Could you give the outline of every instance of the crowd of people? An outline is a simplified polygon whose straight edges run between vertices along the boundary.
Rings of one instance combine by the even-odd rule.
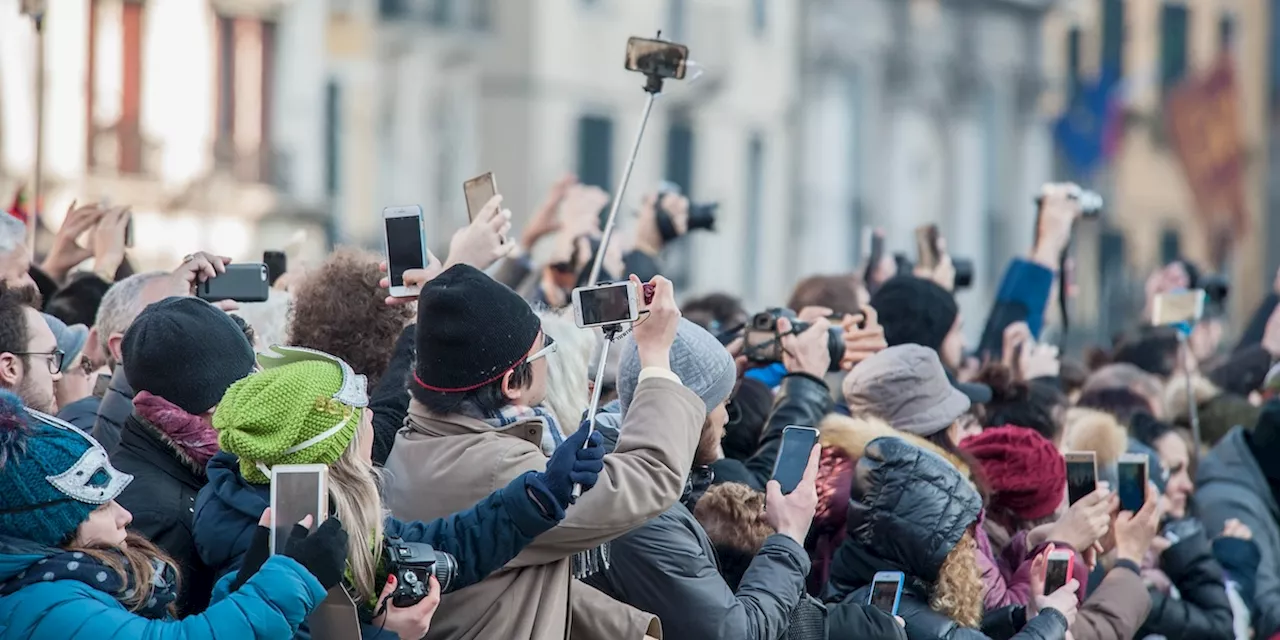
[[[195,295],[198,285],[223,273],[232,260],[206,251],[190,255],[171,271],[133,273],[125,243],[129,209],[72,205],[47,252],[33,260],[22,221],[0,216],[0,639],[335,637],[321,604],[348,595],[363,638],[497,639],[954,640],[1280,640],[1280,398],[1280,280],[1233,346],[1225,344],[1222,313],[1215,304],[1195,326],[1151,326],[1141,317],[1112,343],[1074,360],[1042,340],[1079,210],[1070,185],[1044,186],[1033,245],[1005,269],[977,344],[965,345],[951,258],[902,274],[889,258],[851,274],[809,276],[770,315],[777,356],[767,358],[747,334],[761,325],[731,292],[681,297],[663,273],[662,248],[688,232],[689,202],[677,194],[648,195],[628,231],[601,249],[600,214],[610,197],[567,176],[517,233],[499,195],[452,238],[447,257],[403,274],[417,297],[394,297],[380,256],[347,248],[278,276],[267,302],[207,302]],[[605,282],[628,279],[653,291],[617,341],[574,324],[570,300],[601,250]],[[327,468],[328,511],[303,517],[284,542],[272,547],[272,468],[303,463]],[[430,575],[427,597],[404,602],[390,547],[422,543],[455,558],[451,570]],[[820,434],[796,487],[786,493],[773,477],[788,426],[812,426]],[[1116,489],[1122,455],[1145,458],[1150,477],[1139,509],[1124,509]],[[1187,260],[1160,268],[1148,281],[1148,298],[1200,286],[1205,275]],[[1088,452],[1096,462],[1096,488],[1069,501],[1066,455]],[[882,572],[901,572],[897,611],[870,603],[873,583]],[[1071,557],[1066,584],[1046,587],[1050,557]]]

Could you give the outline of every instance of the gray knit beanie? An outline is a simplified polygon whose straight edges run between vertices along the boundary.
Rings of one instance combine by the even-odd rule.
[[[671,369],[685,385],[702,399],[708,412],[729,399],[736,383],[737,371],[735,361],[723,345],[710,333],[687,319],[681,318],[670,354]],[[622,411],[624,416],[635,393],[642,367],[634,337],[628,335],[619,346],[621,355],[618,366],[617,389]]]

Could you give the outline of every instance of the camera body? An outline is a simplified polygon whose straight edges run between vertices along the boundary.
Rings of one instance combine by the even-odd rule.
[[[664,242],[669,242],[680,236],[670,215],[661,204],[663,199],[667,194],[681,195],[681,190],[679,186],[670,182],[662,182],[659,186],[657,201],[655,205],[656,221]],[[690,202],[688,214],[688,232],[700,229],[710,231],[714,231],[719,202],[699,203]]]
[[[752,316],[744,329],[744,352],[749,362],[759,365],[766,365],[783,362],[783,352],[781,340],[785,335],[797,335],[809,329],[811,325],[798,320],[795,312],[785,308],[772,308]],[[829,371],[835,372],[840,370],[840,365],[845,353],[843,329],[839,326],[832,326],[828,332],[827,346],[830,357]],[[785,334],[778,331],[777,322],[781,318],[787,318],[791,323],[791,331]]]
[[[966,289],[972,286],[975,270],[973,261],[969,259],[952,257],[952,263],[955,273],[954,284],[955,290]],[[909,275],[914,272],[915,264],[903,253],[895,253],[894,257],[899,275]]]
[[[384,541],[384,558],[389,574],[395,576],[396,586],[391,598],[391,604],[398,608],[412,607],[430,594],[429,576],[434,575],[439,583],[443,593],[449,593],[451,584],[458,573],[456,559],[450,554],[436,550],[428,544],[406,542],[398,538],[387,537]]]

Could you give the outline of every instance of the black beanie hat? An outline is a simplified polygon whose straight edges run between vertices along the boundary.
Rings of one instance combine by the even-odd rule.
[[[203,414],[217,405],[232,384],[252,373],[256,356],[243,332],[227,314],[203,300],[192,297],[170,297],[147,306],[125,332],[122,344],[123,366],[127,380],[136,391],[145,391],[164,399],[193,415]]]
[[[958,315],[958,307],[951,293],[932,281],[908,275],[895,277],[884,283],[871,299],[870,304],[876,311],[888,345],[915,344],[938,350],[953,326]]]
[[[424,389],[438,393],[463,393],[477,389],[495,381],[524,361],[541,331],[541,322],[528,303],[512,290],[471,266],[459,264],[450,268],[425,285],[419,297],[415,343],[416,349],[415,382]]]

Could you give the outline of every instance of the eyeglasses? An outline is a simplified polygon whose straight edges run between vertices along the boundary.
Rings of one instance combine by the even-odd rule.
[[[547,357],[548,355],[557,351],[557,345],[549,335],[544,334],[544,347],[526,359],[526,363],[531,363],[540,359]]]
[[[31,352],[17,352],[11,354],[18,356],[42,357],[46,359],[51,374],[57,374],[62,370],[65,354],[61,349],[56,349],[51,352],[43,352],[39,353]]]

